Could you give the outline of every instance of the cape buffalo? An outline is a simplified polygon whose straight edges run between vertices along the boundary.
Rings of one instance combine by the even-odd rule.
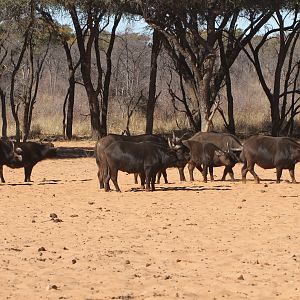
[[[49,158],[56,156],[56,149],[52,143],[41,144],[34,142],[16,142],[16,146],[22,150],[22,161],[12,161],[6,164],[9,168],[24,168],[25,178],[25,182],[31,182],[31,175],[33,167],[40,161]],[[3,163],[0,166],[0,172],[1,182],[5,182],[3,174]]]
[[[15,142],[7,141],[0,139],[0,163],[1,169],[3,165],[7,165],[11,163],[18,163],[22,161],[22,154],[21,156],[22,151],[21,149],[15,146]],[[3,179],[2,182],[4,182]]]
[[[151,142],[142,142],[138,143],[122,141],[118,141],[113,143],[104,149],[102,155],[102,160],[105,186],[105,190],[109,192],[109,181],[111,178],[117,191],[120,192],[117,180],[117,175],[119,170],[129,173],[138,173],[142,175],[142,184],[145,178],[146,184],[146,191],[150,191],[150,182],[152,191],[155,191],[155,179],[158,171],[170,167],[176,167],[177,161],[188,160],[188,149],[183,146],[176,149],[171,149],[162,145]]]
[[[104,149],[110,145],[111,144],[117,141],[138,142],[152,142],[160,144],[167,146],[168,144],[167,140],[161,136],[159,135],[153,135],[145,134],[133,136],[121,135],[113,134],[109,134],[96,142],[95,149],[96,162],[98,167],[98,171],[97,176],[98,176],[100,189],[104,188],[103,174],[102,169],[102,163],[103,159],[102,156]],[[137,183],[137,175],[139,174],[135,174],[135,183]],[[167,180],[166,176],[164,180]]]
[[[226,133],[208,132],[198,132],[188,139],[185,139],[187,141],[195,141],[203,143],[211,143],[215,145],[223,151],[228,151],[236,158],[236,162],[240,161],[240,154],[242,150],[242,145],[238,138],[231,134]],[[226,180],[226,176],[228,173],[233,181],[234,179],[234,174],[231,166],[225,166],[223,175],[222,180]],[[191,162],[189,162],[188,167],[191,181],[194,181],[193,172],[195,167],[197,167],[201,173],[202,171],[201,166],[197,166]],[[173,135],[172,143],[176,145],[182,143],[185,137],[178,138]],[[183,167],[181,170],[182,175],[181,175],[184,179]]]
[[[294,174],[295,164],[300,161],[300,146],[297,142],[290,138],[284,137],[257,136],[253,136],[246,140],[243,146],[242,155],[244,160],[244,164],[242,168],[242,180],[245,184],[246,180],[246,175],[248,171],[253,175],[255,182],[259,183],[260,179],[254,170],[255,163],[256,164],[265,169],[269,169],[276,168],[277,178],[276,182],[280,183],[283,168],[284,169],[288,169],[293,183],[297,183],[296,182]]]
[[[235,164],[236,161],[234,156],[230,153],[222,150],[214,144],[210,143],[201,143],[197,141],[193,140],[187,140],[182,142],[186,147],[190,149],[190,155],[189,165],[193,165],[201,170],[203,176],[204,182],[207,182],[207,176],[208,168],[210,175],[211,181],[214,181],[213,172],[214,167],[224,166],[232,168]],[[204,167],[202,171],[201,165]]]

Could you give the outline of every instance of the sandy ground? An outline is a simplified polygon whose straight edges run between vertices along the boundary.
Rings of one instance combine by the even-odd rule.
[[[0,185],[0,288],[0,299],[202,299],[300,299],[300,186],[288,183],[289,177],[287,170],[283,175],[284,182],[276,185],[274,170],[256,169],[263,181],[260,185],[255,184],[249,173],[246,186],[239,182],[219,182],[222,169],[216,168],[216,182],[205,184],[200,181],[179,183],[177,170],[173,169],[168,172],[170,184],[160,184],[157,192],[138,191],[133,183],[133,176],[120,173],[119,180],[122,193],[100,191],[98,187],[95,161],[91,158],[51,160],[42,162],[34,168],[32,177],[34,183],[23,184],[23,170],[4,170],[7,183]],[[56,213],[62,222],[55,223],[50,218],[50,213]],[[90,142],[78,142],[70,145],[94,145]],[[240,164],[234,170],[240,179]],[[300,170],[296,170],[296,177],[300,182]],[[195,178],[200,180],[202,176],[197,172]],[[38,251],[42,246],[47,251]],[[51,289],[51,285],[55,285],[58,289]]]

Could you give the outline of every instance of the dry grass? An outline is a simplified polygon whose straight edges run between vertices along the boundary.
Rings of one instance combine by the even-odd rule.
[[[265,133],[270,132],[271,126],[271,121],[269,115],[263,112],[251,113],[247,111],[236,112],[235,121],[237,135],[245,137],[258,133]],[[37,138],[43,136],[55,135],[56,136],[62,136],[63,132],[62,127],[62,117],[58,115],[55,115],[51,117],[36,117],[33,121],[31,129],[31,138]],[[176,120],[175,117],[167,119],[158,115],[156,115],[154,122],[154,133],[169,133],[173,130],[188,130],[189,126],[187,119],[182,117]],[[90,137],[90,122],[89,117],[78,117],[74,119],[73,130],[74,136],[83,137]],[[111,115],[109,119],[108,128],[108,132],[113,133],[121,134],[126,127],[126,118],[120,118],[120,116]],[[137,113],[132,116],[130,126],[131,134],[141,134],[145,132],[145,117]],[[214,119],[214,130],[222,132],[226,131],[223,120],[219,114],[217,114]],[[14,122],[9,122],[8,132],[9,136],[14,136],[15,132]],[[300,125],[299,119],[297,123]]]

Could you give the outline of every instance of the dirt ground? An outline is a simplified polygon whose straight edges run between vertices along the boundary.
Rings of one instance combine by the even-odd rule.
[[[177,169],[171,169],[168,173],[170,184],[157,185],[158,191],[149,193],[139,190],[133,183],[133,175],[119,173],[119,182],[122,193],[99,191],[96,175],[97,169],[93,158],[80,158],[43,161],[34,168],[32,176],[33,183],[23,183],[23,169],[11,170],[5,167],[4,174],[7,182],[0,185],[0,299],[183,299],[300,299],[300,185],[290,184],[288,170],[283,173],[283,182],[276,185],[274,170],[256,169],[263,181],[258,185],[254,183],[252,176],[248,174],[249,181],[245,185],[240,182],[220,182],[221,169],[216,167],[216,182],[204,184],[198,170],[195,174],[196,182],[179,182]],[[93,142],[78,142],[70,144],[56,143],[56,145],[93,146]],[[62,222],[55,223],[49,216],[54,212]],[[240,164],[235,169],[236,177],[240,178]],[[298,166],[296,177],[300,182],[300,170]]]

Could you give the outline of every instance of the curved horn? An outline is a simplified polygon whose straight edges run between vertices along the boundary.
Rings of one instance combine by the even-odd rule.
[[[181,136],[182,137],[177,139],[181,142],[185,136],[189,135],[189,133],[187,132],[185,133]]]
[[[174,143],[176,142],[177,138],[174,131],[172,131],[172,139]]]
[[[242,148],[230,148],[231,151],[242,151]]]
[[[168,144],[170,148],[173,148],[170,138],[168,138]]]

